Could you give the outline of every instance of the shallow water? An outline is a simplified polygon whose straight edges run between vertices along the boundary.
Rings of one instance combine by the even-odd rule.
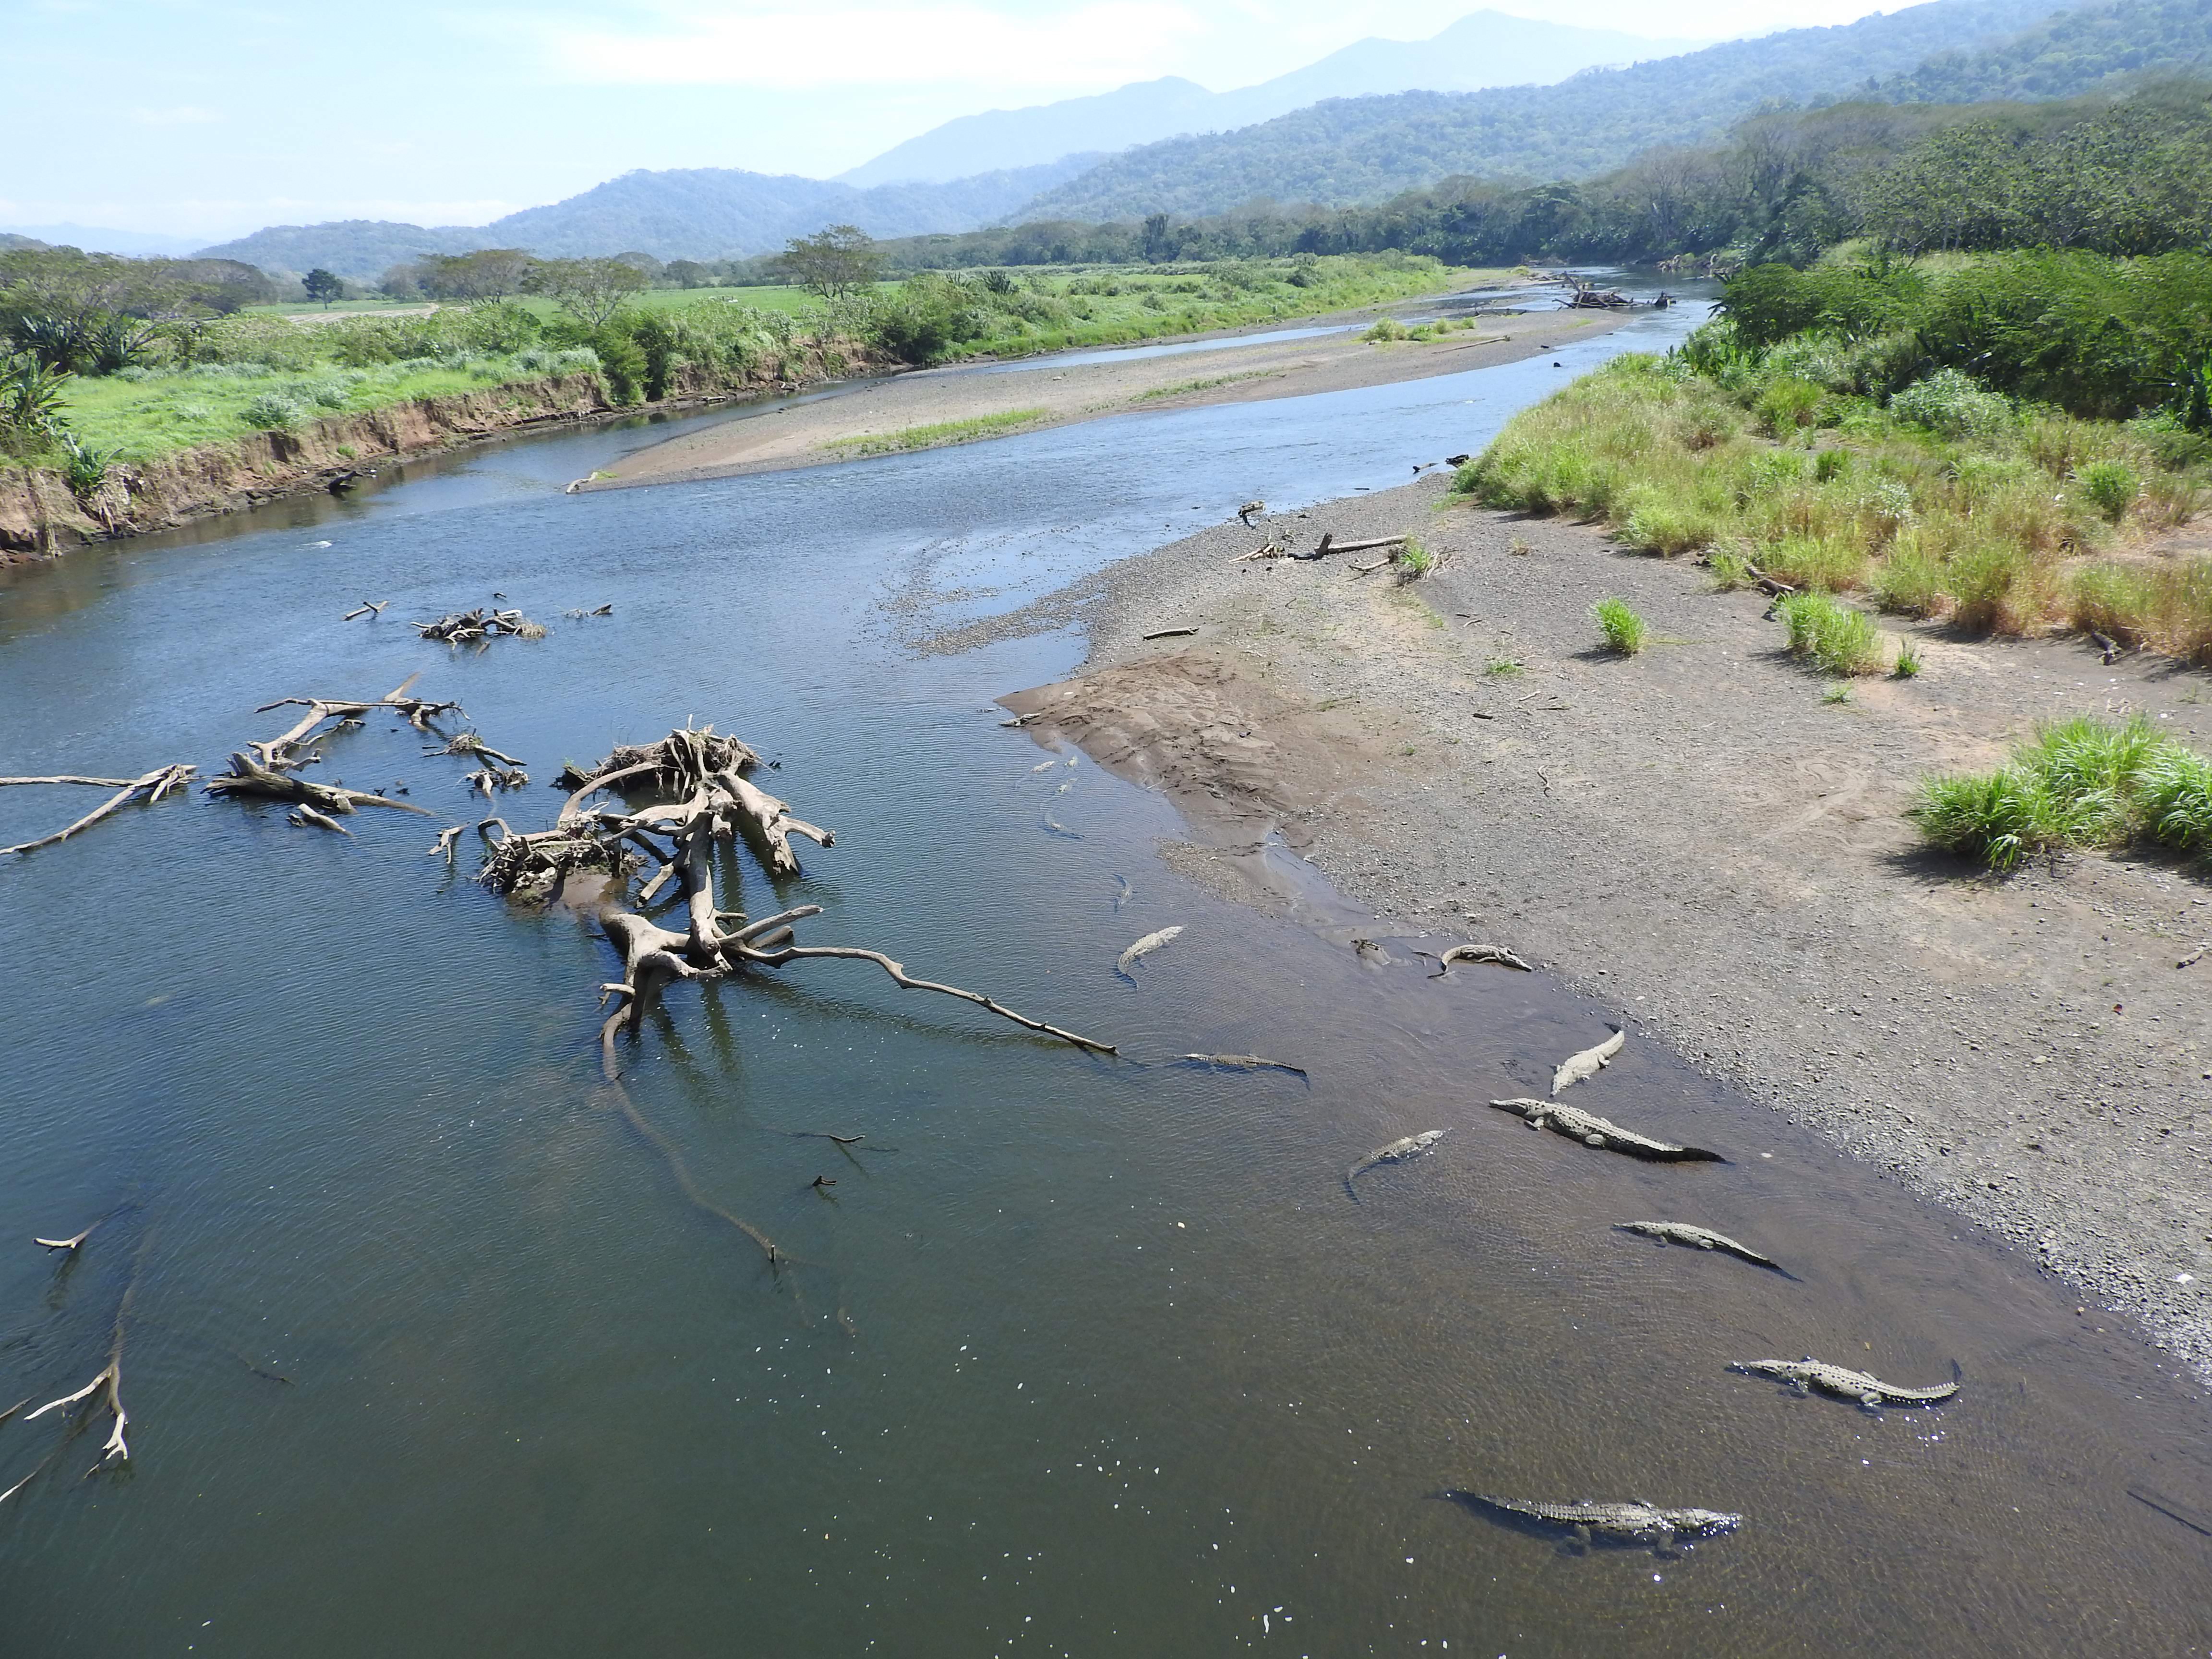
[[[14,1050],[0,1206],[20,1237],[127,1206],[66,1267],[24,1243],[0,1249],[0,1369],[35,1404],[91,1378],[137,1264],[124,1355],[132,1468],[86,1481],[105,1423],[0,1510],[0,1650],[10,1655],[1206,1654],[1246,1644],[1298,1654],[2189,1653],[2212,1646],[2206,1407],[2107,1319],[2085,1318],[2027,1266],[1632,1036],[1576,1103],[1726,1152],[1725,1167],[1646,1167],[1536,1133],[1486,1106],[1605,1033],[1604,1012],[1536,976],[1358,959],[1342,914],[1268,919],[1183,884],[1152,850],[1180,826],[1163,801],[1000,727],[994,696],[1066,674],[1082,654],[1072,632],[928,656],[902,644],[913,628],[1001,611],[1260,495],[1281,507],[1395,483],[1567,378],[1548,360],[1317,398],[1131,416],[965,447],[790,472],[566,498],[556,485],[667,429],[566,435],[409,467],[398,485],[0,578],[0,769],[134,772],[272,734],[279,696],[376,694],[416,672],[539,777],[695,716],[741,732],[780,764],[768,785],[838,836],[792,883],[744,867],[732,904],[823,903],[810,939],[862,944],[1122,1045],[1122,1059],[1087,1058],[843,963],[672,994],[607,1088],[592,1042],[607,950],[569,915],[516,913],[425,859],[432,823],[363,813],[352,842],[289,829],[275,810],[173,799],[0,871]],[[1626,1549],[1573,1557],[1431,1495],[1446,1487],[1741,1509],[1745,1528],[1669,1559]],[[1965,1371],[1955,1405],[1880,1417],[1724,1372],[1727,1360],[1814,1352],[1912,1383]],[[459,763],[379,723],[335,741],[324,774],[471,817]],[[556,629],[549,640],[449,653],[403,625],[500,591]],[[1702,1221],[1779,1255],[1797,1280],[1609,1230],[1653,1215]],[[53,1417],[0,1424],[0,1487],[57,1445]],[[1452,1130],[1429,1159],[1342,1181],[1369,1148],[1433,1127]],[[1680,330],[1675,313],[1559,354],[1568,370]],[[1271,1054],[1311,1079],[1173,1065],[1188,1050]],[[0,841],[83,804],[0,791]],[[777,1239],[784,1271],[684,1195],[692,1188]],[[1115,953],[1167,924],[1185,933],[1120,980]],[[517,823],[549,820],[558,798],[540,786],[502,805]],[[393,601],[378,623],[337,620],[362,594]]]

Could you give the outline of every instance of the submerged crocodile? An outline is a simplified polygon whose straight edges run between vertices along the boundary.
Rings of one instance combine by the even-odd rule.
[[[1662,1221],[1646,1221],[1616,1224],[1618,1230],[1638,1233],[1667,1243],[1682,1244],[1710,1251],[1716,1250],[1729,1253],[1753,1264],[1778,1272],[1784,1271],[1777,1261],[1724,1235],[1689,1224]]]
[[[1480,1505],[1504,1514],[1567,1530],[1574,1540],[1588,1547],[1593,1540],[1670,1546],[1678,1536],[1699,1537],[1733,1530],[1741,1523],[1741,1515],[1699,1508],[1663,1508],[1642,1500],[1623,1503],[1526,1501],[1452,1490],[1440,1495],[1471,1506]]]
[[[1347,1191],[1357,1200],[1352,1182],[1358,1175],[1380,1164],[1405,1161],[1427,1153],[1449,1131],[1437,1129],[1405,1137],[1369,1153],[1347,1170],[1345,1178]]]
[[[1741,1373],[1773,1377],[1803,1395],[1814,1389],[1856,1401],[1870,1410],[1884,1405],[1935,1405],[1958,1394],[1960,1370],[1954,1361],[1952,1382],[1929,1389],[1912,1389],[1887,1384],[1870,1374],[1817,1360],[1808,1354],[1802,1361],[1765,1360],[1732,1363],[1729,1369]]]
[[[1652,1161],[1728,1161],[1711,1151],[1665,1142],[1627,1130],[1601,1117],[1554,1101],[1516,1098],[1491,1101],[1493,1107],[1521,1115],[1532,1129],[1549,1128],[1592,1146],[1623,1152]]]

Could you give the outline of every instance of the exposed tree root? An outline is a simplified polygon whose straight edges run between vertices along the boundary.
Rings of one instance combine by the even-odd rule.
[[[183,787],[196,773],[195,766],[173,763],[131,781],[73,775],[0,778],[0,786],[52,784],[112,787],[117,792],[96,809],[58,831],[39,839],[0,848],[0,855],[27,853],[67,840],[106,818],[143,793],[149,805]]]

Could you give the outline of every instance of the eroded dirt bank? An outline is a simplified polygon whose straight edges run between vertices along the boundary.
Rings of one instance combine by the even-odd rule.
[[[1540,311],[1484,318],[1479,329],[1430,340],[1373,343],[1352,332],[1310,338],[1221,344],[1202,351],[1101,362],[1040,362],[998,373],[959,368],[902,374],[856,395],[793,407],[769,417],[734,421],[678,438],[623,459],[599,488],[732,475],[832,463],[869,452],[872,443],[915,428],[1028,416],[1008,431],[1031,431],[1124,412],[1294,397],[1484,368],[1540,354],[1614,329],[1641,313],[1587,310]],[[1418,312],[1421,302],[1401,302],[1389,309]],[[1308,319],[1307,326],[1345,319]],[[1273,324],[1262,332],[1299,325]]]
[[[1856,683],[1844,703],[1785,654],[1762,595],[1715,592],[1702,568],[1624,554],[1590,529],[1449,506],[1437,479],[1269,522],[1301,547],[1413,529],[1449,557],[1443,570],[1407,588],[1344,560],[1231,562],[1258,538],[1233,524],[1158,549],[1085,586],[955,640],[1084,619],[1092,658],[1080,678],[1006,699],[1042,736],[1062,732],[1103,764],[1170,792],[1202,841],[1178,862],[1258,900],[1239,853],[1275,830],[1355,898],[1408,931],[1510,946],[1610,1004],[1630,1025],[1984,1224],[2083,1288],[2084,1320],[2123,1310],[2205,1375],[2212,1354],[2212,957],[2176,966],[2212,936],[2212,878],[2170,862],[2086,857],[1998,881],[1922,852],[1902,812],[1923,772],[1989,763],[2041,718],[2142,711],[2172,735],[2212,749],[2209,677],[2141,656],[2109,667],[2074,641],[1973,642],[1922,627],[1923,678]],[[1619,593],[1647,616],[1658,642],[1632,660],[1600,654],[1589,605]],[[1196,635],[1146,641],[1142,635],[1182,625]]]
[[[427,454],[534,428],[678,410],[819,380],[831,371],[821,361],[793,359],[759,380],[743,382],[684,367],[674,371],[665,398],[650,404],[617,404],[600,375],[577,374],[403,403],[362,413],[330,416],[291,430],[253,431],[232,442],[176,452],[150,461],[112,466],[107,482],[83,497],[73,493],[61,474],[49,468],[0,471],[0,562],[54,554],[88,543],[140,534],[241,509],[283,496],[326,489],[338,475],[386,460]]]

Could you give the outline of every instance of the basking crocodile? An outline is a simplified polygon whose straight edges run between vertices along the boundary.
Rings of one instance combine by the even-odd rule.
[[[1775,1261],[1724,1235],[1693,1224],[1663,1221],[1648,1221],[1616,1224],[1617,1230],[1635,1232],[1667,1243],[1678,1243],[1704,1249],[1726,1252],[1747,1261],[1778,1273],[1784,1271]]]
[[[1405,1137],[1366,1155],[1346,1171],[1345,1181],[1348,1191],[1357,1200],[1357,1194],[1352,1185],[1355,1176],[1379,1164],[1404,1161],[1426,1154],[1449,1131],[1438,1129]]]
[[[1773,1377],[1803,1395],[1814,1389],[1856,1401],[1870,1410],[1884,1405],[1935,1405],[1958,1394],[1960,1370],[1954,1361],[1952,1382],[1929,1389],[1912,1389],[1890,1385],[1868,1373],[1820,1361],[1808,1355],[1800,1361],[1769,1360],[1732,1363],[1729,1369],[1741,1373]]]
[[[1533,1130],[1548,1127],[1592,1146],[1623,1152],[1653,1161],[1726,1161],[1721,1155],[1706,1150],[1664,1142],[1625,1129],[1603,1118],[1555,1101],[1516,1098],[1491,1101],[1492,1106],[1521,1115]]]
[[[1471,1506],[1479,1505],[1510,1516],[1567,1530],[1574,1540],[1586,1547],[1595,1540],[1669,1547],[1678,1536],[1699,1537],[1733,1530],[1741,1523],[1741,1515],[1698,1508],[1664,1508],[1640,1500],[1625,1503],[1525,1501],[1451,1490],[1440,1495]]]

